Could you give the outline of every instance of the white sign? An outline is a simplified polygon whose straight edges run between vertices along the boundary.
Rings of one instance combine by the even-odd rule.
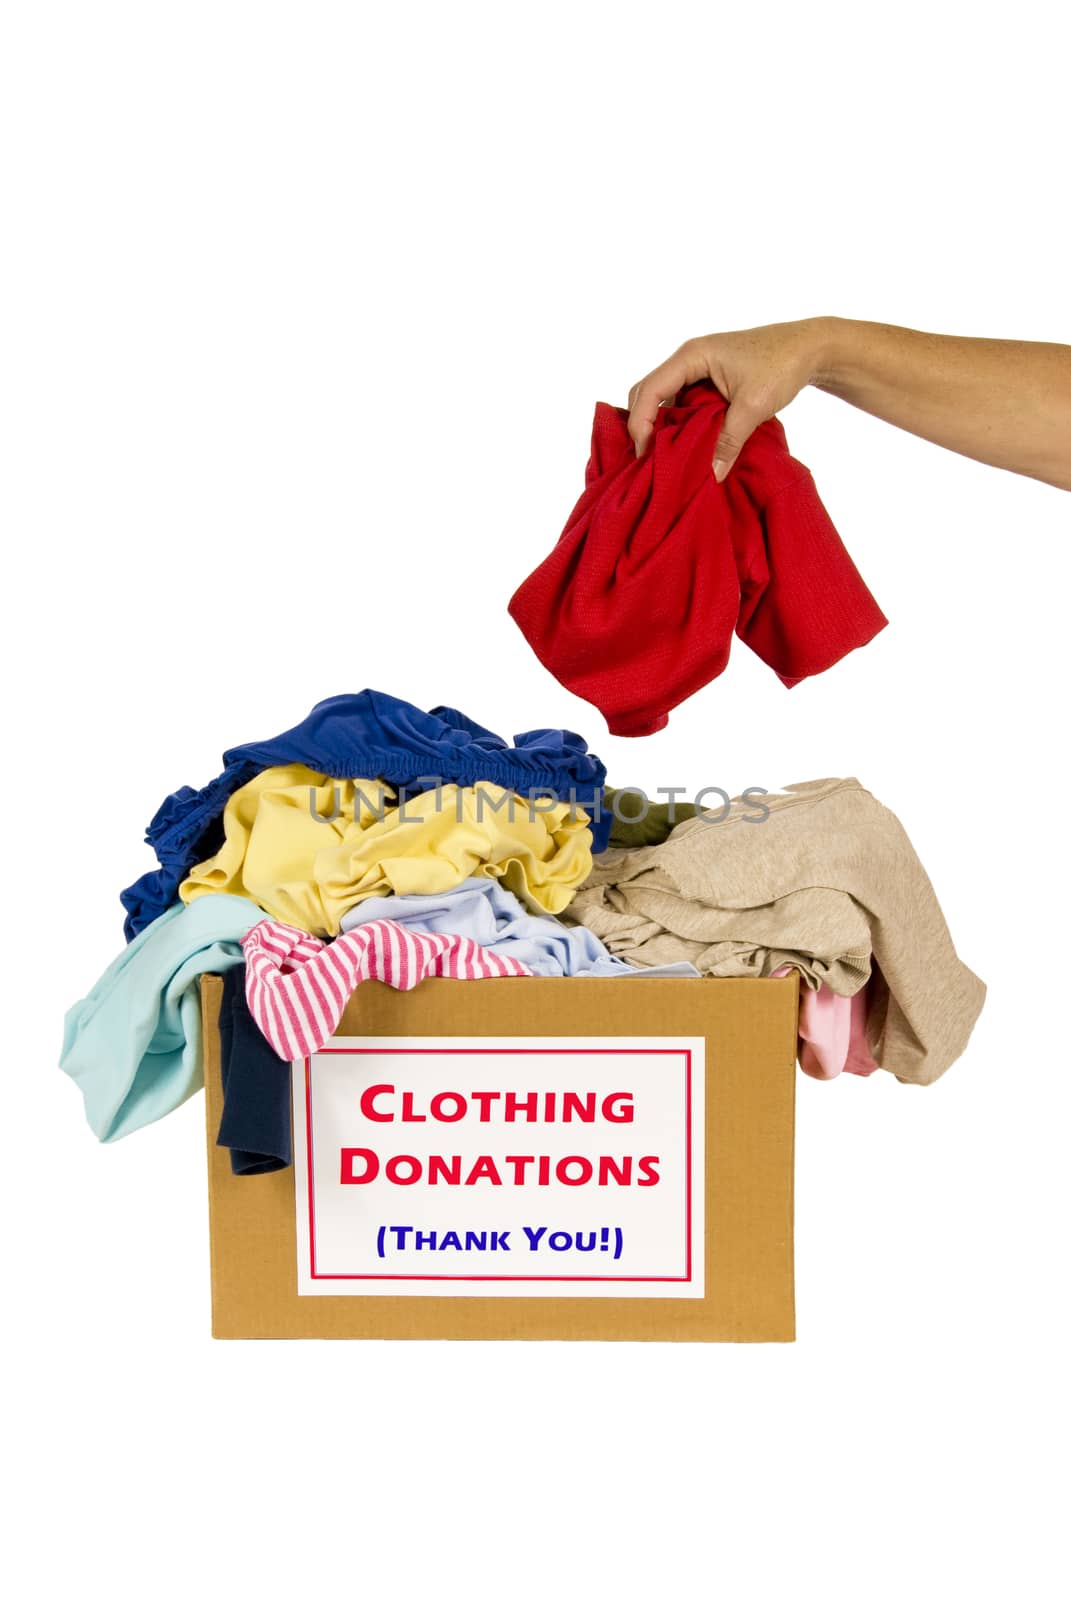
[[[703,1291],[705,1040],[689,1038],[410,1038],[332,1038],[320,1052],[293,1065],[299,1293],[304,1295],[571,1296],[702,1298]]]

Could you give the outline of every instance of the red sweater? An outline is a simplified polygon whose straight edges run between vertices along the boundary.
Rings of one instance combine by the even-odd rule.
[[[599,402],[595,412],[585,488],[552,552],[515,592],[508,608],[540,660],[569,690],[600,708],[612,734],[638,737],[665,727],[669,711],[725,670],[734,630],[789,686],[825,670],[850,651],[869,642],[887,623],[830,521],[807,468],[789,454],[783,427],[773,418],[753,433],[723,485],[712,474],[714,448],[727,405],[713,385],[703,381],[684,388],[675,406],[660,408],[645,456],[636,459],[624,409]]]

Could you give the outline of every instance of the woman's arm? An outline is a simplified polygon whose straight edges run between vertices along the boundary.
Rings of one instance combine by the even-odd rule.
[[[730,402],[714,459],[715,475],[722,481],[753,428],[788,404],[805,385],[813,385],[903,429],[972,458],[1071,490],[1071,347],[1057,344],[936,335],[883,324],[824,317],[690,340],[631,391],[629,427],[639,455],[646,447],[657,408],[687,383],[708,377]]]

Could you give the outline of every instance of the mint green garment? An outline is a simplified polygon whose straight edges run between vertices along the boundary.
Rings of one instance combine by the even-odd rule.
[[[188,905],[174,905],[150,923],[106,970],[86,998],[75,1004],[66,1014],[60,1066],[81,1088],[88,1123],[101,1141],[116,1140],[168,1114],[203,1085],[199,975],[223,972],[243,960],[240,938],[264,916],[261,909],[243,896],[207,895]]]

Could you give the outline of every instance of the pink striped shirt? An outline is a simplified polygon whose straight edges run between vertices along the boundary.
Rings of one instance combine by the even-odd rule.
[[[427,976],[472,979],[501,976],[532,976],[530,968],[515,959],[498,955],[461,935],[417,933],[387,918],[369,922],[326,944],[311,934],[268,918],[256,924],[241,940],[246,964],[246,995],[251,1014],[276,1053],[284,1060],[296,1060],[319,1049],[334,1033],[349,995],[366,979],[377,979],[399,990],[411,990]]]

